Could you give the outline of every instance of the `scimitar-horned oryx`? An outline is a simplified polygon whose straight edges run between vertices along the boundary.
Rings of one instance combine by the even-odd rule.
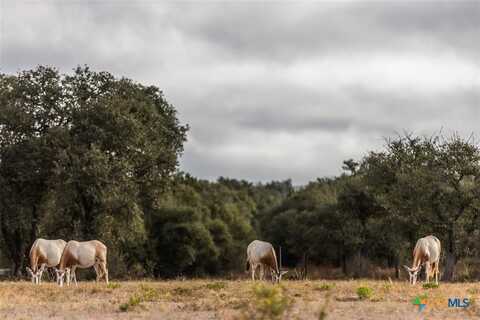
[[[265,269],[270,270],[272,277],[272,281],[276,283],[280,282],[282,276],[288,271],[281,271],[278,266],[275,251],[273,247],[270,243],[258,240],[254,240],[248,245],[247,250],[247,263],[246,267],[247,271],[251,268],[252,280],[255,280],[255,273],[257,268],[260,267],[260,279],[263,280],[264,276]]]
[[[107,247],[102,242],[95,240],[82,242],[74,241],[73,240],[68,242],[65,248],[60,261],[59,269],[56,269],[57,283],[63,287],[65,275],[67,285],[70,285],[71,280],[73,280],[77,286],[76,273],[75,275],[76,268],[87,268],[94,267],[97,276],[96,280],[100,281],[103,277],[108,285],[107,253]]]
[[[39,238],[33,244],[30,250],[29,256],[30,262],[30,267],[26,267],[26,269],[31,278],[32,283],[37,284],[41,283],[42,276],[44,271],[46,267],[56,267],[59,263],[64,249],[66,245],[66,241],[60,239],[54,240],[50,240]]]
[[[438,283],[439,268],[439,264],[441,249],[441,244],[438,238],[434,236],[430,235],[423,238],[420,238],[417,242],[413,252],[413,264],[411,268],[404,265],[409,274],[410,279],[409,280],[412,285],[416,283],[418,274],[421,269],[422,265],[425,265],[426,282],[429,282],[431,276],[435,276],[435,283],[439,284]]]

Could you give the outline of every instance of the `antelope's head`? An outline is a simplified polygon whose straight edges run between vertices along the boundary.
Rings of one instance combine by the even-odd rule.
[[[420,265],[415,268],[409,268],[408,266],[404,265],[404,268],[408,271],[409,275],[409,282],[413,285],[415,285],[417,280],[418,274],[419,273],[421,269],[421,265]]]
[[[279,283],[281,280],[283,275],[287,273],[288,271],[283,270],[285,271],[279,270],[280,271],[272,270],[271,271],[272,281],[275,283]]]
[[[66,276],[67,281],[67,285],[69,285],[70,273],[70,268],[66,268],[62,270],[60,269],[55,269],[56,277],[56,281],[59,286],[62,287],[64,283]]]
[[[26,268],[27,272],[30,276],[31,278],[31,282],[34,284],[40,284],[43,273],[45,269],[45,265],[42,265],[41,269],[40,267],[35,273],[31,268],[27,267]]]

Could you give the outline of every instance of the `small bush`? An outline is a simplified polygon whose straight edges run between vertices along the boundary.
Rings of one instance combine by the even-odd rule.
[[[372,297],[373,293],[373,289],[372,289],[369,287],[358,287],[356,292],[359,299],[362,300],[369,299]]]
[[[119,311],[126,312],[127,312],[129,308],[129,304],[128,303],[125,303],[121,304],[119,308],[121,310]]]
[[[137,295],[132,295],[127,303],[125,303],[121,304],[119,308],[120,308],[120,311],[125,312],[126,312],[132,309],[137,306],[142,302],[141,297],[140,297]]]
[[[325,284],[320,285],[316,287],[315,286],[315,290],[320,291],[328,291],[334,288],[335,286],[335,284],[323,283]]]
[[[153,288],[143,285],[141,285],[140,288],[140,292],[141,300],[144,301],[154,301],[158,299],[159,295],[159,293],[157,289]]]
[[[114,282],[110,282],[107,286],[108,289],[117,289],[121,287],[121,284],[119,283]]]
[[[136,307],[141,305],[142,302],[146,302],[146,301],[150,302],[155,301],[157,300],[159,295],[158,291],[154,288],[149,287],[144,285],[141,285],[139,291],[134,294],[129,298],[128,302],[124,303],[119,306],[120,311],[125,312],[126,312]]]
[[[263,284],[258,284],[253,287],[253,302],[251,306],[251,312],[247,316],[248,319],[257,319],[268,320],[281,319],[291,304],[291,300],[286,295],[283,287]]]
[[[134,296],[130,297],[129,302],[128,302],[130,306],[134,307],[139,305],[141,302],[141,297],[140,297],[136,295],[132,295]]]
[[[469,288],[467,291],[469,294],[476,295],[480,294],[480,289],[478,288]]]
[[[439,285],[435,283],[431,282],[433,283],[424,283],[422,287],[425,289],[435,289],[439,287]]]
[[[226,288],[226,283],[224,282],[213,282],[215,283],[210,283],[206,284],[206,288],[212,290],[218,291],[222,289]]]
[[[173,289],[173,293],[176,295],[184,296],[188,296],[193,294],[193,289],[189,288],[178,287]]]

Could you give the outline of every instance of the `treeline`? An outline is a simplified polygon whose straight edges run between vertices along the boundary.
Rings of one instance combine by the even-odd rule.
[[[384,151],[368,153],[360,162],[349,160],[344,162],[345,175],[332,179],[319,179],[292,195],[262,216],[265,237],[284,247],[293,264],[298,263],[303,253],[307,253],[313,264],[341,266],[344,274],[356,276],[368,276],[372,266],[394,267],[398,276],[401,265],[411,263],[411,253],[417,239],[429,234],[435,234],[442,242],[444,279],[452,280],[459,260],[473,261],[479,256],[480,154],[479,149],[472,139],[463,139],[457,135],[444,138],[441,134],[430,137],[419,137],[408,134],[386,141]],[[478,270],[479,265],[469,265],[470,270]]]
[[[290,180],[258,184],[223,177],[211,183],[178,171],[178,160],[182,153],[188,127],[179,122],[174,107],[167,102],[158,88],[139,84],[124,78],[118,79],[105,72],[95,72],[80,66],[70,75],[62,75],[55,68],[39,67],[16,75],[0,75],[0,234],[0,261],[19,276],[27,263],[28,250],[36,237],[84,240],[99,239],[109,247],[109,273],[114,277],[162,277],[215,275],[228,276],[244,270],[246,245],[255,238],[267,240],[282,248],[283,265],[294,267],[302,264],[307,257],[310,265],[337,267],[346,276],[369,276],[373,267],[392,268],[399,274],[401,265],[410,263],[412,248],[419,237],[434,233],[442,242],[444,279],[452,279],[459,261],[478,257],[479,240],[480,151],[474,140],[454,135],[445,138],[440,134],[429,137],[401,135],[386,141],[383,151],[370,152],[360,161],[348,160],[343,163],[344,174],[334,178],[320,178],[300,188],[294,188]]]

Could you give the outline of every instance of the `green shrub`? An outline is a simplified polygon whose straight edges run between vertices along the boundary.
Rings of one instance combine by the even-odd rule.
[[[470,288],[468,289],[467,290],[467,291],[469,294],[476,295],[480,294],[480,288]]]
[[[142,301],[154,301],[158,299],[159,295],[159,293],[157,289],[153,288],[143,285],[141,285],[140,288],[140,296]]]
[[[373,293],[373,289],[369,287],[363,286],[365,287],[358,287],[356,292],[359,299],[362,300],[369,299],[372,297]]]
[[[140,304],[142,300],[140,299],[142,298],[136,295],[132,295],[134,296],[130,297],[129,302],[128,302],[130,306],[134,307],[139,305]]]
[[[213,282],[215,283],[210,283],[206,284],[206,288],[212,290],[218,291],[222,289],[226,288],[226,283],[224,282]]]
[[[173,289],[173,293],[176,295],[184,296],[188,296],[193,294],[193,289],[191,288],[178,287]]]
[[[129,304],[128,303],[125,303],[121,304],[119,308],[121,310],[119,311],[126,312],[127,312],[129,308]]]
[[[135,294],[136,295],[131,296],[128,302],[126,303],[121,304],[119,308],[120,308],[120,311],[125,312],[126,312],[132,309],[137,306],[139,306],[142,301],[141,297]]]
[[[422,287],[425,289],[435,289],[439,287],[439,285],[435,283],[431,282],[433,283],[424,283]]]
[[[110,282],[107,286],[108,289],[117,289],[121,287],[121,284],[119,283],[114,282]]]
[[[335,284],[334,283],[328,284],[330,283],[325,283],[320,285],[316,287],[315,286],[315,290],[322,291],[328,291],[334,288],[335,286]]]
[[[141,303],[147,301],[151,302],[157,300],[159,296],[157,289],[153,288],[143,285],[141,285],[139,291],[135,293],[129,298],[128,302],[124,303],[119,306],[120,311],[125,312],[126,312],[136,307],[141,305]]]
[[[272,320],[281,318],[287,310],[291,304],[291,300],[286,295],[283,287],[276,285],[258,284],[253,287],[253,303],[251,312],[248,317],[250,319]]]

